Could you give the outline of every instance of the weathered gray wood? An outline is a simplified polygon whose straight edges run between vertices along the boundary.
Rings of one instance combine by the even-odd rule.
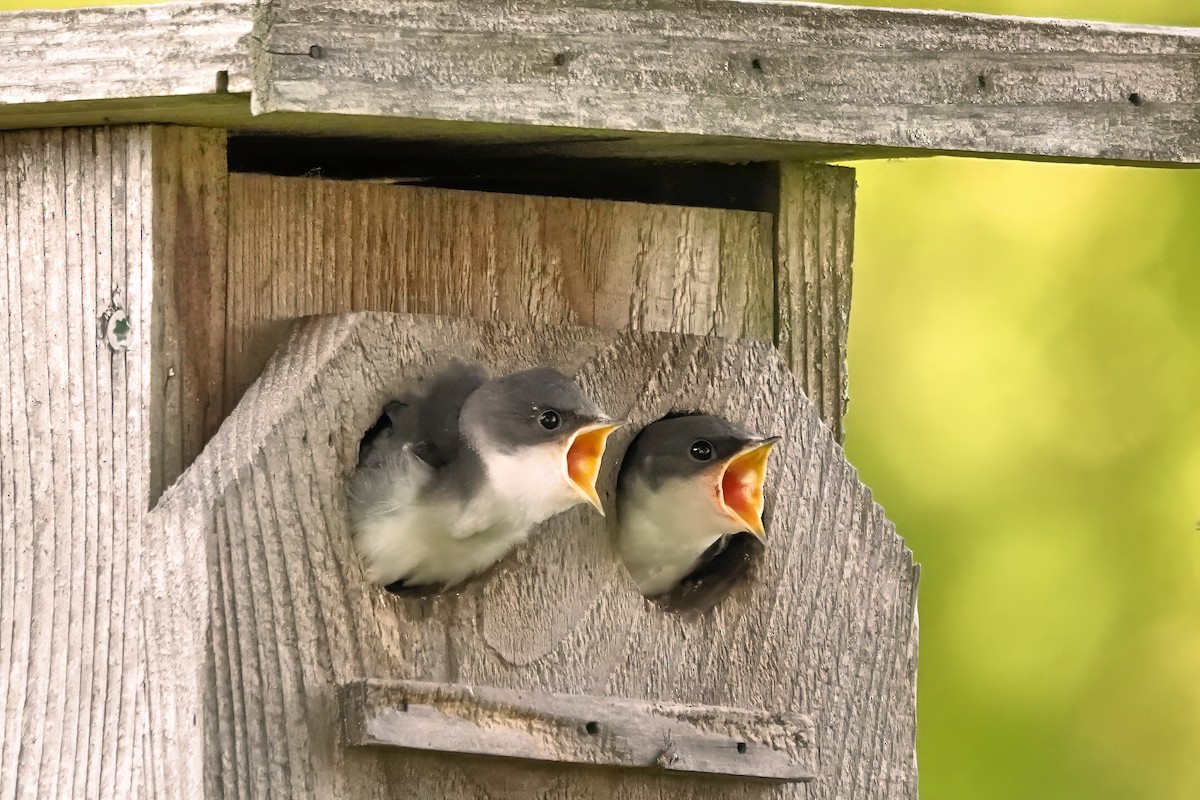
[[[719,0],[532,0],[498,5],[487,0],[388,2],[297,0],[267,4],[222,0],[154,6],[4,14],[0,23],[0,128],[152,121],[276,131],[376,135],[416,141],[458,141],[580,155],[727,161],[822,160],[941,153],[962,153],[1112,163],[1199,163],[1200,137],[1195,122],[1200,104],[1200,32],[1190,29],[790,3]]]
[[[347,745],[382,745],[450,753],[496,756],[570,764],[644,768],[688,773],[804,783],[814,777],[805,765],[814,750],[812,719],[792,712],[750,711],[721,707],[652,702],[572,694],[553,694],[417,681],[359,680],[340,687]]]
[[[151,458],[150,492],[152,501],[183,472],[217,429],[224,416],[220,398],[224,383],[225,295],[227,260],[228,175],[226,169],[225,132],[217,130],[161,126],[153,128],[154,277],[152,357]]]
[[[231,176],[225,408],[230,410],[282,340],[292,320],[303,315],[358,310],[408,311],[491,319],[684,332],[769,340],[773,334],[772,217],[766,213],[462,191],[239,174]]]
[[[203,707],[209,796],[373,797],[656,798],[915,798],[915,571],[909,554],[770,345],[647,333],[623,333],[359,313],[306,322],[275,357],[204,452],[152,512],[151,531],[172,541],[192,537],[213,542],[207,623],[213,656]],[[396,388],[452,356],[482,362],[499,372],[534,363],[552,363],[574,374],[605,408],[631,419],[600,479],[610,487],[617,457],[637,426],[676,406],[707,408],[783,438],[768,477],[769,546],[756,581],[698,620],[668,614],[643,601],[613,554],[602,518],[579,509],[556,518],[495,571],[452,595],[402,600],[366,584],[349,539],[343,486],[356,458],[358,438]],[[811,714],[820,746],[814,781],[807,785],[753,786],[616,770],[579,770],[342,746],[337,685],[366,676]]]
[[[844,417],[848,406],[847,351],[851,291],[855,198],[855,181],[853,169],[812,164],[787,163],[780,165],[776,219],[776,342],[784,359],[797,374],[807,395],[814,401],[839,444],[844,440]]]
[[[0,14],[0,108],[87,101],[126,101],[250,91],[249,37],[253,26],[253,0],[218,0],[214,2],[177,3],[143,6],[117,6],[50,11],[34,10]],[[7,127],[12,110],[0,110],[0,127]]]
[[[189,514],[166,531],[156,517],[140,532],[157,463],[185,464],[212,425],[223,356],[210,311],[221,306],[221,133],[140,127],[4,135],[5,278],[0,299],[12,312],[4,332],[0,430],[11,431],[0,459],[0,694],[5,700],[0,796],[62,792],[98,796],[144,792],[194,797],[205,774],[210,795],[219,795],[223,771],[202,770],[201,733],[239,781],[257,761],[244,742],[265,723],[247,714],[241,694],[282,679],[273,674],[242,673],[241,659],[260,634],[207,626],[210,579],[223,613],[238,612],[233,556],[213,549],[209,518]],[[339,184],[284,182],[281,196],[271,194],[272,179],[239,178],[262,182],[263,217],[248,216],[238,247],[268,243],[238,291],[284,319],[306,311],[313,295],[342,309],[348,301],[387,304],[400,288],[412,293],[404,305],[518,319],[528,315],[616,328],[634,326],[769,338],[772,326],[769,215]],[[100,319],[115,297],[133,323],[125,349],[115,352],[101,338]],[[220,694],[219,714],[196,714],[219,681],[240,688]],[[300,251],[273,249],[293,235],[298,225],[311,226]],[[312,281],[282,271],[265,285],[271,265],[298,263]],[[406,229],[404,271],[396,271],[394,246]],[[227,527],[261,513],[252,497]],[[24,744],[46,722],[45,751]],[[515,785],[528,788],[529,772],[518,770]],[[528,271],[504,271],[507,263],[529,264]],[[299,595],[307,585],[289,577]]]
[[[74,129],[0,134],[0,308],[6,310],[0,328],[0,709],[0,798],[130,796],[187,789],[179,777],[187,768],[171,745],[175,734],[158,701],[163,672],[178,669],[178,662],[147,663],[147,632],[157,629],[157,611],[144,592],[157,580],[159,551],[177,557],[190,551],[187,542],[176,547],[141,531],[148,504],[152,257],[151,138],[146,129]],[[122,349],[112,349],[101,331],[101,317],[112,307],[122,308],[131,323]],[[203,582],[203,559],[190,580]]]
[[[1200,72],[1200,30],[786,3],[724,0],[527,0],[499,5],[486,0],[445,3],[438,0],[279,0],[268,19],[261,69],[255,73],[255,112],[291,111],[561,127],[569,129],[737,137],[759,140],[1133,162],[1200,163]],[[319,58],[274,53],[309,53]]]

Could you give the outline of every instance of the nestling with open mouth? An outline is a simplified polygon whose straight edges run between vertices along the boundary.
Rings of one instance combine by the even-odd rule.
[[[491,566],[528,535],[533,526],[584,501],[603,513],[595,484],[608,437],[620,424],[603,413],[569,377],[551,368],[530,369],[490,380],[479,367],[455,364],[435,377],[425,392],[390,404],[360,446],[360,463],[348,486],[354,543],[371,581],[395,589],[422,586],[451,587]]]
[[[663,598],[705,580],[710,584],[706,594],[715,596],[711,589],[731,582],[734,570],[744,570],[745,545],[765,542],[763,483],[767,459],[778,437],[755,437],[721,417],[702,414],[670,415],[645,427],[630,444],[619,471],[616,498],[617,550],[644,597]]]

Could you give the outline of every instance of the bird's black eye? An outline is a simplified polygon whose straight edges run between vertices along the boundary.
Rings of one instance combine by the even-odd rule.
[[[538,423],[544,428],[548,430],[555,430],[561,425],[561,418],[558,412],[552,409],[549,409],[542,412],[538,418]]]
[[[708,461],[712,459],[714,455],[714,450],[712,444],[705,440],[696,440],[691,444],[689,452],[691,457],[699,461]]]

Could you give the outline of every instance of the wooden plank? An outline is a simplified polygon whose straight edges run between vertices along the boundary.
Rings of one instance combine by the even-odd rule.
[[[1200,33],[1192,29],[743,0],[529,0],[498,5],[485,0],[384,2],[301,0],[260,5],[248,0],[222,0],[138,7],[18,12],[0,15],[0,129],[149,121],[308,134],[376,136],[412,143],[457,142],[534,154],[717,161],[831,160],[954,153],[1054,160],[1195,165],[1200,161],[1200,136],[1194,123],[1200,103]]]
[[[768,213],[500,194],[239,174],[230,177],[230,272],[227,307],[225,410],[231,410],[298,316],[354,310],[380,310],[446,314],[488,319],[588,325],[615,329],[664,330],[770,340],[774,327],[771,217]]]
[[[150,123],[164,123],[192,126],[226,128],[251,125],[248,94],[214,94],[171,97],[125,98],[7,105],[0,103],[0,130],[15,130],[41,128]]]
[[[222,0],[218,1],[56,10],[29,10],[0,15],[0,51],[5,55],[0,75],[0,119],[9,115],[6,108],[78,101],[123,101],[135,98],[165,98],[249,92],[250,88],[249,38],[253,28],[253,0]]]
[[[173,541],[189,536],[214,543],[213,595],[206,611],[219,668],[208,671],[203,714],[210,717],[204,748],[210,794],[228,797],[381,797],[402,791],[413,797],[629,798],[633,800],[684,798],[915,798],[916,570],[907,551],[770,344],[681,336],[375,314],[357,314],[306,321],[269,365],[207,448],[151,514],[154,534]],[[784,437],[769,473],[767,517],[771,535],[757,578],[704,617],[673,616],[643,601],[611,551],[603,519],[581,509],[555,518],[493,572],[450,595],[400,599],[365,583],[346,528],[344,482],[355,461],[359,438],[387,396],[452,356],[483,363],[498,372],[534,363],[554,364],[575,375],[605,408],[634,422],[612,445],[617,458],[638,426],[676,406],[707,408]],[[343,745],[337,685],[363,676],[462,684],[528,692],[602,695],[633,700],[771,710],[810,715],[820,738],[812,783],[763,787],[630,770],[586,770]],[[603,495],[611,491],[616,459],[602,472]]]
[[[742,0],[526,0],[498,5],[487,0],[413,0],[400,4],[379,0],[281,0],[273,5],[254,86],[254,113],[301,112],[557,127],[575,131],[646,132],[913,150],[1137,163],[1199,163],[1200,72],[1200,30]],[[601,155],[587,142],[572,147]]]
[[[776,342],[784,359],[798,376],[809,398],[813,400],[839,444],[844,441],[843,421],[848,406],[847,351],[851,288],[855,199],[855,181],[853,169],[812,164],[787,163],[780,165],[776,225]]]
[[[163,488],[175,480],[214,434],[223,417],[220,398],[224,382],[224,320],[227,249],[228,181],[224,131],[171,126],[153,128],[154,276],[152,385],[154,389],[151,408],[151,500],[157,499]]]
[[[560,763],[635,768],[789,782],[805,782],[815,777],[804,763],[813,757],[813,723],[802,714],[627,700],[623,698],[533,692],[416,681],[357,680],[340,687],[347,745],[378,745],[463,754],[497,756]]]
[[[148,500],[151,272],[150,140],[143,129],[75,129],[0,134],[0,252],[5,322],[0,325],[0,617],[0,797],[117,796],[146,793],[155,783],[152,752],[160,754],[166,732],[151,727],[146,683],[155,673],[145,662],[147,616],[141,596],[148,574],[142,555],[157,544],[141,536]],[[101,333],[101,317],[112,307],[121,307],[130,321],[124,349],[113,349]]]

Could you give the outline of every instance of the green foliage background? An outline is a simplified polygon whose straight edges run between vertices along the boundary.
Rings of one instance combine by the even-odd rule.
[[[923,800],[1087,798],[1189,800],[1200,797],[1200,308],[1200,171],[1140,169],[942,159],[858,163],[859,205],[850,349],[851,395],[847,451],[922,563],[919,754]],[[1200,26],[1200,4],[1192,0],[956,0],[956,10]],[[0,0],[0,8],[81,5],[71,0]]]
[[[1200,799],[1200,323],[1200,172],[954,159],[858,164],[859,203],[850,347],[850,404],[847,451],[922,563],[918,749],[923,800],[1014,798]],[[1200,3],[1168,0],[957,0],[958,10],[1200,26]]]

